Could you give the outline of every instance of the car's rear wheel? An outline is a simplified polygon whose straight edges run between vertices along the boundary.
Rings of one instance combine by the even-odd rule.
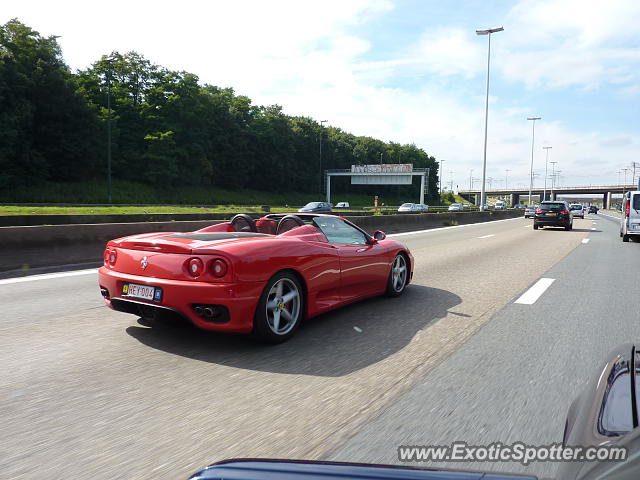
[[[534,224],[533,227],[534,230],[538,230],[539,226]]]
[[[403,254],[397,254],[393,262],[388,280],[386,293],[388,296],[395,297],[399,296],[404,292],[407,282],[409,271],[407,260]]]
[[[623,234],[622,237],[622,241],[625,242],[629,242],[629,235],[625,234]]]
[[[296,275],[290,272],[280,272],[270,279],[261,296],[254,319],[253,334],[257,339],[266,343],[279,343],[291,338],[301,321],[304,309],[304,296],[302,287]]]
[[[572,230],[573,225],[572,224],[572,223],[564,228],[566,229],[564,230],[568,231]]]

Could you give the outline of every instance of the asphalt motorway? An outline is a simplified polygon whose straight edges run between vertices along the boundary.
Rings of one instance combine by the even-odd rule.
[[[517,219],[399,235],[416,257],[414,280],[400,299],[374,298],[306,322],[291,341],[274,347],[257,346],[249,338],[144,324],[132,316],[103,308],[93,271],[76,272],[73,276],[44,276],[37,279],[0,280],[0,425],[0,471],[9,478],[137,478],[182,479],[208,463],[231,457],[318,458],[398,464],[397,445],[445,444],[458,439],[480,444],[521,440],[538,445],[560,440],[567,407],[593,369],[616,344],[635,338],[640,244],[619,242],[615,220],[600,215],[575,221],[574,231],[551,230],[533,231],[530,220]],[[542,277],[556,279],[534,304],[523,305],[512,302]],[[521,471],[519,464],[483,464],[482,469]],[[536,463],[525,471],[549,475],[556,466]]]

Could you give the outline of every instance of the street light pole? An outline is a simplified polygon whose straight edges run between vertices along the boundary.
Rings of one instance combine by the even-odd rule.
[[[488,35],[488,46],[487,69],[486,91],[485,114],[484,150],[483,159],[483,166],[481,190],[480,201],[480,211],[484,211],[485,199],[486,164],[488,123],[488,108],[489,96],[490,74],[490,63],[491,41],[491,34],[497,32],[504,31],[504,27],[499,27],[491,29],[476,30],[477,35]]]
[[[440,187],[440,194],[442,197],[443,187],[443,166],[442,164],[446,161],[444,160],[440,160],[440,169],[439,173]]]
[[[624,181],[622,193],[624,198],[624,196],[626,192],[626,185],[627,179],[626,181],[627,176],[627,172],[631,171],[630,170],[630,169],[626,167],[621,170],[624,172]]]
[[[322,144],[323,128],[323,124],[327,122],[327,120],[321,120],[320,123],[319,149],[319,192],[321,195],[323,190],[322,185]]]
[[[555,165],[559,162],[553,161],[552,162],[548,162],[552,164],[552,182],[551,187],[550,200],[553,200],[553,192],[555,185]]]
[[[112,161],[111,142],[111,116],[112,118],[110,91],[111,85],[112,63],[118,60],[118,58],[113,56],[104,59],[108,66],[107,71],[107,108],[108,112],[107,131],[107,153],[108,197],[108,203],[112,205],[112,180],[111,165]]]
[[[505,190],[509,189],[508,188],[508,173],[512,170],[508,169],[505,169]]]
[[[529,199],[528,204],[531,205],[531,201],[533,181],[533,173],[534,153],[535,131],[535,124],[536,120],[540,120],[542,117],[528,117],[527,120],[532,122],[532,142],[531,157],[530,176]]]
[[[544,189],[543,197],[545,201],[546,199],[547,179],[549,151],[552,147],[550,146],[545,146],[542,148],[546,150],[546,152],[545,171],[544,188]]]
[[[469,187],[471,191],[473,189],[472,184],[472,179],[473,169],[470,169],[470,187]]]

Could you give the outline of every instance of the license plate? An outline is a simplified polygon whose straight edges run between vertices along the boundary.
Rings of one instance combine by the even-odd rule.
[[[126,283],[123,285],[122,292],[123,296],[137,298],[147,300],[156,301],[160,301],[162,297],[162,290],[156,287],[141,285],[130,283]]]
[[[555,216],[558,215],[554,212],[550,212],[545,215],[551,216]]]
[[[632,224],[631,227],[633,230],[637,230],[640,229],[640,224]]]

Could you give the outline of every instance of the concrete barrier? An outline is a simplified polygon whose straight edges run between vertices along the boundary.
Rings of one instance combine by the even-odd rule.
[[[111,239],[135,234],[164,231],[171,232],[188,232],[221,222],[221,220],[200,220],[193,221],[91,224],[0,227],[0,272],[28,268],[97,262],[101,261],[105,245]],[[521,211],[493,211],[489,212],[456,212],[413,215],[390,215],[345,217],[370,233],[376,230],[382,230],[388,233],[394,233],[435,228],[453,224],[465,224],[517,217],[522,215]]]

